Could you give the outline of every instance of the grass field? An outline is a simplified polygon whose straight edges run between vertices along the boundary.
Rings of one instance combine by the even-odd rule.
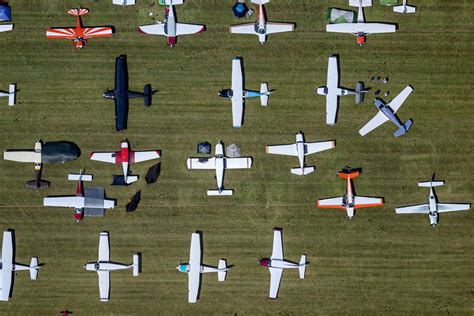
[[[429,180],[433,172],[447,184],[436,191],[442,202],[474,202],[473,124],[474,46],[473,25],[474,1],[413,0],[419,11],[414,15],[401,15],[377,4],[365,11],[367,20],[399,22],[398,33],[369,36],[366,47],[356,47],[356,37],[324,32],[327,6],[347,7],[347,1],[273,0],[267,7],[268,20],[296,22],[296,32],[272,35],[263,47],[258,44],[257,37],[229,34],[228,25],[237,23],[230,10],[233,1],[191,0],[176,9],[179,21],[207,24],[207,33],[180,37],[175,48],[168,49],[165,38],[137,34],[137,25],[152,23],[148,15],[151,10],[163,19],[163,6],[147,7],[150,1],[140,0],[137,6],[126,8],[113,6],[109,0],[91,1],[16,0],[11,3],[15,28],[12,32],[0,34],[1,89],[11,82],[18,83],[18,105],[7,109],[6,99],[0,99],[0,149],[33,147],[35,140],[73,140],[83,150],[80,159],[63,165],[46,165],[44,175],[53,185],[45,191],[25,190],[24,182],[33,178],[33,165],[0,161],[0,229],[16,229],[17,261],[26,264],[35,254],[44,265],[34,283],[25,272],[16,276],[12,300],[0,305],[0,314],[53,315],[65,307],[79,315],[293,314],[474,314],[474,238],[473,211],[442,214],[439,227],[430,228],[427,216],[395,216],[394,207],[426,202],[428,190],[416,187],[418,181]],[[409,83],[416,89],[399,112],[401,119],[414,118],[413,130],[397,140],[391,136],[396,127],[388,123],[362,139],[357,132],[376,112],[370,93],[363,106],[355,106],[352,98],[342,98],[337,126],[325,126],[325,98],[314,95],[313,88],[325,84],[328,55],[340,54],[341,84],[350,87],[375,75],[389,76],[392,97]],[[125,188],[109,186],[112,174],[119,174],[120,167],[88,161],[88,153],[93,150],[116,150],[126,137],[135,149],[162,148],[162,172],[157,184],[146,186],[144,180]],[[242,146],[242,154],[254,157],[253,169],[226,173],[225,185],[236,190],[232,198],[207,198],[206,190],[215,186],[212,172],[186,170],[185,159],[195,154],[196,143],[206,140],[215,145],[221,139],[227,144],[235,142]],[[42,208],[42,198],[47,195],[74,194],[75,184],[67,181],[67,174],[83,168],[94,175],[94,186],[105,186],[109,197],[118,199],[119,206],[102,218],[88,218],[76,225],[72,210]],[[146,82],[158,90],[151,108],[144,108],[140,99],[131,101],[128,131],[115,133],[112,101],[101,98],[102,91],[113,86],[115,56],[128,55],[130,89],[140,90]],[[218,283],[216,275],[204,275],[200,301],[193,305],[187,303],[187,276],[176,272],[177,263],[188,260],[190,237],[194,230],[204,231],[204,262],[215,266],[222,256],[234,265],[225,283]],[[232,129],[230,102],[215,95],[223,87],[230,87],[231,58],[243,55],[247,88],[257,89],[264,80],[275,90],[268,108],[261,108],[258,100],[247,100],[245,125],[240,129]],[[129,271],[111,273],[111,299],[107,304],[99,302],[97,274],[84,271],[82,265],[97,258],[98,237],[101,230],[110,231],[112,261],[129,262],[134,251],[143,252],[143,274],[134,279]],[[258,258],[271,255],[272,227],[284,227],[285,256],[292,261],[307,252],[310,263],[305,280],[299,280],[296,271],[285,271],[278,301],[267,300],[269,272],[257,266]],[[361,210],[351,222],[341,211],[315,208],[316,199],[342,195],[345,185],[335,174],[344,165],[363,168],[362,176],[354,183],[359,194],[386,197],[384,207]],[[85,25],[112,24],[118,32],[110,39],[92,39],[82,51],[76,50],[68,40],[46,40],[45,31],[49,26],[74,25],[74,19],[66,14],[67,9],[81,5],[91,10],[83,20]],[[265,144],[292,143],[297,130],[303,130],[308,141],[336,139],[337,148],[308,157],[307,165],[316,165],[316,172],[306,177],[294,177],[288,170],[297,165],[297,159],[265,154]],[[136,213],[126,215],[124,206],[138,189],[142,189],[142,201]],[[132,167],[143,178],[151,162]]]

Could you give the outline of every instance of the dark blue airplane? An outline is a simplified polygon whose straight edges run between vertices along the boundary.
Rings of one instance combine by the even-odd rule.
[[[144,105],[148,107],[151,105],[153,91],[150,84],[145,84],[143,93],[139,92],[129,91],[127,62],[126,55],[121,55],[116,58],[115,79],[115,89],[106,91],[103,95],[105,98],[114,99],[115,103],[116,130],[119,131],[127,129],[127,125],[129,106],[129,98],[138,98],[140,97],[144,99]]]

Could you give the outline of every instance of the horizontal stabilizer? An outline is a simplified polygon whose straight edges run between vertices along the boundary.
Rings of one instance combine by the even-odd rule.
[[[268,89],[268,83],[264,82],[265,83],[261,83],[260,91],[260,95],[261,105],[263,106],[267,106],[268,104],[269,95],[270,93]]]
[[[271,1],[269,0],[251,0],[251,2],[256,4],[258,5],[262,5],[267,3]]]
[[[212,190],[208,190],[207,193],[208,196],[229,196],[233,195],[233,190],[224,190],[218,191],[220,190],[210,189]]]
[[[227,264],[225,259],[221,259],[219,260],[218,269],[218,281],[221,282],[225,281],[227,272]]]
[[[40,268],[38,260],[38,257],[32,257],[30,267],[30,276],[31,280],[36,280],[38,275],[38,269]]]
[[[433,187],[442,186],[444,185],[444,181],[421,181],[423,182],[419,182],[418,185],[420,187]]]
[[[144,106],[148,107],[151,106],[152,100],[152,94],[153,94],[151,85],[150,84],[146,84],[144,87],[143,97],[144,99]]]
[[[113,0],[113,4],[118,5],[126,6],[131,5],[135,5],[136,0]]]
[[[356,104],[360,104],[363,103],[364,99],[364,93],[368,92],[367,91],[364,86],[364,82],[357,82],[355,92],[356,90],[355,97],[355,102]]]
[[[311,166],[312,167],[306,167],[302,168],[296,167],[298,168],[293,168],[291,169],[291,173],[297,175],[306,175],[311,173],[315,171],[315,167]]]
[[[42,189],[47,188],[50,186],[50,182],[48,181],[42,180],[38,181],[36,180],[33,180],[26,182],[26,188],[31,189]]]
[[[113,179],[112,185],[127,185],[132,184],[132,183],[137,181],[138,180],[138,176],[127,176],[127,180],[126,182],[124,176],[114,176]]]
[[[9,86],[9,90],[8,99],[9,97],[8,105],[11,106],[15,105],[16,103],[16,84],[10,84]]]
[[[92,181],[93,177],[93,175],[89,174],[68,174],[68,180],[73,181],[80,181],[78,180],[85,181]]]
[[[133,276],[138,276],[141,271],[140,270],[140,258],[139,254],[135,254],[137,255],[133,255],[133,268],[132,270]]]
[[[360,173],[359,171],[353,171],[355,172],[347,173],[343,172],[339,172],[338,176],[341,178],[346,179],[352,179],[357,177],[361,174]]]
[[[372,0],[349,0],[349,5],[355,7],[359,7],[359,3],[362,7],[368,7],[372,6]]]
[[[403,124],[400,128],[396,130],[393,134],[394,137],[398,137],[403,135],[407,132],[408,132],[412,125],[413,121],[411,118],[404,123]]]
[[[405,5],[401,5],[393,7],[393,11],[399,13],[414,13],[416,12],[416,8],[415,6]]]
[[[13,30],[13,26],[15,25],[12,24],[4,24],[0,25],[0,32],[12,31]]]
[[[84,8],[75,8],[68,10],[68,14],[70,14],[76,16],[81,16],[86,14],[90,11],[88,9]]]
[[[299,268],[299,273],[300,279],[304,279],[305,277],[305,272],[307,264],[306,255],[302,255],[300,260],[298,268]]]
[[[179,5],[184,3],[184,0],[165,0],[166,5]]]

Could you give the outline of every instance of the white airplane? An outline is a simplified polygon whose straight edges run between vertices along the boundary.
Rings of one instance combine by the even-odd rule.
[[[277,154],[281,155],[294,156],[298,157],[300,167],[296,167],[291,169],[291,173],[297,175],[306,175],[315,171],[315,167],[313,166],[305,167],[305,156],[330,149],[334,148],[336,145],[336,141],[326,141],[307,143],[305,141],[303,132],[299,131],[296,135],[296,143],[292,144],[284,145],[266,145],[266,152],[270,154]]]
[[[139,26],[138,32],[153,35],[162,35],[168,37],[168,44],[171,48],[176,44],[176,40],[177,36],[182,35],[186,35],[190,34],[201,33],[205,31],[206,29],[205,25],[177,23],[176,16],[174,9],[174,5],[178,5],[183,3],[183,0],[166,0],[166,4],[169,6],[165,12],[166,15],[164,23],[157,23],[149,25]]]
[[[418,183],[418,187],[429,187],[430,191],[428,201],[428,203],[426,204],[415,205],[395,208],[396,214],[428,214],[429,216],[431,226],[436,226],[439,221],[439,213],[449,212],[454,211],[458,211],[469,210],[471,205],[470,203],[461,204],[459,203],[439,203],[437,196],[434,190],[434,187],[444,185],[444,181],[434,181],[435,176],[434,173],[431,181],[423,181]]]
[[[284,259],[283,248],[282,232],[282,228],[274,227],[273,245],[272,254],[270,258],[263,258],[259,260],[259,265],[262,267],[267,267],[270,273],[270,285],[269,298],[274,299],[278,297],[279,288],[283,271],[283,269],[298,269],[300,278],[304,280],[306,267],[309,263],[305,260],[307,259],[305,254],[302,255],[299,264],[289,261]]]
[[[31,280],[37,280],[38,271],[40,268],[37,257],[32,257],[30,266],[15,263],[15,248],[13,235],[13,231],[8,230],[3,232],[3,238],[1,258],[1,266],[0,283],[1,287],[0,292],[0,301],[8,301],[11,296],[13,275],[16,271],[29,270]]]
[[[196,303],[199,296],[201,280],[201,273],[217,273],[219,283],[225,281],[226,275],[230,268],[228,267],[225,259],[219,259],[218,268],[202,264],[202,255],[201,232],[196,232],[192,234],[189,263],[180,263],[176,269],[180,272],[188,274],[188,303]]]
[[[103,188],[84,188],[83,181],[92,181],[92,175],[84,174],[82,172],[79,174],[68,174],[68,180],[77,181],[76,196],[69,196],[47,197],[44,198],[44,206],[75,208],[74,217],[78,223],[82,220],[84,216],[103,216],[105,212],[105,209],[110,209],[115,207],[117,201],[109,199],[105,199],[105,193]]]
[[[0,97],[8,97],[8,105],[10,106],[14,106],[16,103],[16,84],[13,84],[13,83],[9,85],[9,89],[7,93],[7,91],[0,91]]]
[[[340,197],[321,199],[317,200],[317,207],[322,208],[331,208],[342,209],[346,210],[347,215],[350,220],[355,216],[355,210],[357,209],[371,207],[380,206],[384,205],[384,199],[382,198],[367,197],[361,196],[356,196],[354,192],[352,180],[360,175],[359,171],[351,169],[350,167],[345,167],[342,171],[338,173],[339,177],[346,180],[346,191],[344,196]]]
[[[121,142],[121,151],[117,152],[92,152],[90,155],[90,159],[92,160],[115,164],[121,164],[123,171],[123,176],[114,176],[113,185],[127,185],[132,183],[138,180],[138,176],[129,174],[130,172],[129,168],[130,164],[138,163],[154,159],[160,158],[161,154],[161,150],[141,151],[131,151],[128,140],[124,140],[126,141]]]
[[[264,82],[261,85],[260,92],[256,91],[246,90],[242,87],[244,86],[243,79],[243,72],[242,57],[235,57],[232,61],[232,85],[231,89],[225,89],[220,91],[218,95],[225,98],[230,98],[232,103],[232,119],[234,128],[240,128],[243,122],[244,103],[244,99],[256,97],[260,97],[261,105],[263,106],[267,106],[270,93],[272,92],[268,90],[268,84]]]
[[[133,276],[138,276],[140,272],[140,254],[133,255],[133,264],[124,264],[110,261],[110,250],[109,233],[104,231],[100,233],[98,257],[98,262],[90,262],[84,265],[84,269],[88,271],[95,271],[98,273],[99,283],[100,300],[104,302],[109,300],[110,296],[110,271],[132,269]]]
[[[407,5],[407,0],[403,0],[403,4],[401,5],[395,6],[393,7],[393,11],[399,13],[415,13],[416,11],[416,7],[414,6]]]
[[[326,96],[326,121],[327,125],[334,125],[336,121],[339,104],[339,96],[352,95],[356,95],[356,103],[358,104],[363,102],[363,93],[367,92],[367,90],[364,90],[363,83],[356,86],[356,90],[347,89],[339,86],[339,78],[338,59],[337,54],[333,56],[329,57],[328,63],[327,82],[327,86],[320,87],[316,89],[317,94]]]
[[[233,195],[233,189],[224,189],[223,185],[224,175],[226,169],[247,169],[251,168],[252,164],[252,157],[246,157],[230,158],[225,156],[224,151],[223,142],[216,144],[215,151],[215,157],[207,158],[187,158],[187,165],[188,169],[215,169],[216,176],[215,177],[217,184],[217,189],[211,189],[207,191],[207,196],[216,196],[227,195],[225,196]]]
[[[412,86],[408,86],[398,94],[393,100],[386,104],[380,99],[375,99],[374,103],[379,111],[368,123],[359,130],[360,135],[363,136],[367,134],[384,123],[390,121],[395,124],[398,128],[393,134],[394,137],[398,137],[408,132],[412,125],[413,121],[414,120],[410,119],[403,123],[401,121],[395,114],[409,96],[413,90]]]
[[[251,2],[259,5],[258,18],[256,22],[247,24],[233,25],[229,28],[230,33],[249,34],[254,34],[258,36],[260,44],[264,44],[267,39],[267,35],[274,33],[277,33],[293,31],[295,28],[295,24],[293,23],[267,22],[264,4],[270,2],[270,0],[251,0]]]
[[[131,5],[135,5],[136,1],[134,0],[112,0],[113,4],[116,5],[127,6]]]
[[[380,33],[391,33],[396,32],[396,25],[388,23],[369,23],[365,22],[363,7],[368,7],[372,6],[372,0],[349,0],[349,5],[352,6],[358,7],[358,17],[356,23],[348,23],[330,24],[326,25],[326,32],[346,33],[353,34],[357,36],[357,43],[360,45],[364,45],[366,40],[366,36],[371,34]]]

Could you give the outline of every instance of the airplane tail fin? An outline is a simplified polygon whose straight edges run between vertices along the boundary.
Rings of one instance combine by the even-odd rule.
[[[355,92],[355,100],[356,104],[360,104],[363,103],[364,99],[364,94],[369,91],[364,88],[364,82],[359,82],[361,81],[357,82]]]
[[[151,106],[152,100],[152,94],[153,94],[151,85],[150,84],[146,84],[144,87],[144,93],[143,91],[144,97],[143,95],[144,101],[144,106],[148,107]]]
[[[291,169],[291,173],[297,175],[306,175],[311,173],[315,171],[315,167],[311,166],[312,167],[306,167],[302,168],[298,167],[294,168]]]
[[[138,276],[141,271],[140,272],[140,267],[141,263],[140,260],[140,256],[139,254],[135,254],[134,256],[133,254],[133,259],[132,270],[133,276]]]
[[[221,259],[219,260],[218,269],[218,281],[221,282],[225,281],[227,272],[228,271],[227,264],[226,260],[225,259]]]
[[[305,277],[305,272],[307,264],[306,258],[307,259],[305,254],[304,253],[301,257],[298,268],[299,270],[299,275],[301,279],[304,279]]]
[[[263,106],[267,106],[268,105],[268,101],[270,93],[271,93],[268,88],[268,83],[264,82],[262,84],[261,82],[260,92],[261,96],[260,94],[261,105]]]
[[[421,187],[433,187],[442,186],[444,185],[444,181],[436,181],[433,180],[429,181],[423,181],[418,183],[418,186]]]
[[[229,196],[233,195],[233,190],[220,190],[220,191],[217,189],[211,189],[207,191],[207,195],[210,196]]]
[[[347,173],[342,171],[338,173],[338,175],[339,177],[345,179],[353,179],[359,176],[360,174],[360,172],[358,171],[352,171],[349,173]]]
[[[269,0],[251,0],[251,2],[256,4],[258,5],[262,5],[267,3],[271,1]]]
[[[68,10],[68,14],[70,14],[76,16],[81,16],[86,14],[90,11],[88,9],[84,8],[75,8]]]
[[[26,182],[26,188],[31,189],[42,189],[47,188],[50,186],[50,182],[45,180],[38,180],[40,181],[35,180],[31,180],[31,181]]]
[[[398,137],[408,132],[412,125],[413,121],[411,118],[404,123],[403,124],[400,128],[396,130],[393,134],[394,137]]]
[[[73,181],[80,181],[78,180],[85,181],[92,181],[93,175],[89,174],[74,174],[70,173],[72,174],[68,174],[68,180]]]
[[[9,90],[8,99],[9,97],[8,104],[10,106],[12,106],[16,104],[16,84],[13,83],[9,85]]]
[[[39,257],[32,257],[30,267],[30,276],[31,280],[36,280],[38,275],[38,271],[40,267],[39,265],[38,258]]]
[[[372,6],[372,0],[349,0],[349,5],[355,7],[359,7],[359,3],[361,3],[361,6],[364,7],[368,7]]]
[[[414,13],[416,12],[416,8],[415,6],[405,5],[398,5],[400,6],[395,6],[393,7],[393,11],[399,13]]]

